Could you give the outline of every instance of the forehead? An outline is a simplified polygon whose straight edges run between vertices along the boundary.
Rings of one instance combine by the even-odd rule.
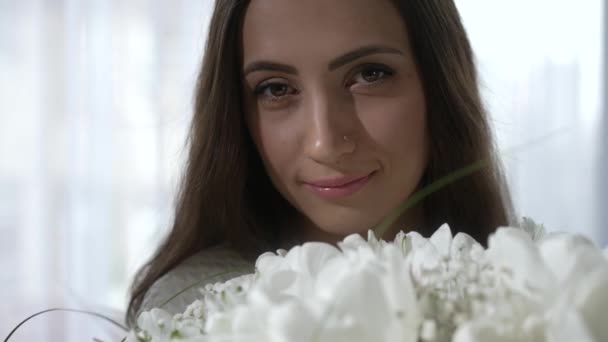
[[[407,48],[407,33],[405,25],[399,13],[390,0],[252,0],[246,12],[243,25],[243,50],[245,59],[272,57],[285,58],[301,58],[312,55],[330,58],[345,51],[367,44],[385,44],[398,48]]]

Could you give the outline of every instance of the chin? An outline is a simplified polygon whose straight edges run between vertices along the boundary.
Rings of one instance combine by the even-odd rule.
[[[366,236],[369,229],[373,228],[374,224],[365,222],[369,220],[363,220],[359,217],[336,219],[342,216],[336,215],[332,217],[324,220],[319,220],[315,222],[316,230],[322,234],[326,234],[342,238],[349,235],[358,233]]]
[[[367,237],[367,232],[382,220],[382,214],[376,210],[364,210],[364,205],[349,206],[329,205],[318,205],[300,206],[298,209],[302,219],[302,224],[301,229],[307,240],[330,241],[336,242],[351,234],[360,234],[364,237]]]

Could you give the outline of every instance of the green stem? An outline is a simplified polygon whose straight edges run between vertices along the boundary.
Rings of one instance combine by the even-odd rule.
[[[53,308],[38,312],[28,317],[22,321],[14,328],[12,330],[4,340],[4,342],[8,342],[9,340],[16,331],[27,322],[32,319],[40,315],[51,312],[57,311],[78,313],[93,316],[99,318],[108,322],[112,324],[126,332],[128,332],[128,328],[110,318],[101,314],[89,311],[75,309],[63,308]]]
[[[489,160],[481,160],[453,172],[439,179],[418,191],[411,196],[403,203],[392,212],[379,224],[372,229],[378,237],[382,238],[386,232],[390,229],[405,211],[414,206],[433,193],[460,179],[472,174],[489,165]]]
[[[489,165],[491,161],[489,158],[483,160],[479,160],[469,165],[455,171],[439,179],[423,188],[412,195],[407,200],[394,210],[376,226],[372,228],[376,235],[380,238],[393,226],[405,211],[411,208],[430,195],[435,192],[458,180],[474,173]],[[525,143],[498,154],[504,156],[508,154],[512,154],[538,145],[563,133],[571,128],[568,127],[556,130],[547,134],[531,140]]]

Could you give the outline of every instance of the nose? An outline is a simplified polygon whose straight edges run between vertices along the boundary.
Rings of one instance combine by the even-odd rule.
[[[309,121],[308,128],[306,136],[305,151],[308,157],[321,164],[332,165],[338,164],[345,156],[354,152],[356,148],[355,131],[357,117],[354,112],[354,106],[347,99],[333,98],[324,93],[319,92],[309,99],[308,113]]]

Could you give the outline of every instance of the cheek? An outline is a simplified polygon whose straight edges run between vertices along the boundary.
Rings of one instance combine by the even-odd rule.
[[[296,155],[297,147],[297,143],[294,137],[294,128],[288,121],[274,120],[270,120],[265,118],[261,118],[257,115],[252,115],[248,123],[251,134],[261,158],[272,180],[276,185],[283,182],[282,178],[289,172],[289,166],[294,164],[293,162]]]
[[[365,130],[377,149],[383,154],[393,158],[415,158],[420,155],[425,156],[427,147],[426,110],[423,95],[405,96],[386,99],[374,99],[360,105],[359,112],[363,113],[361,120]]]

